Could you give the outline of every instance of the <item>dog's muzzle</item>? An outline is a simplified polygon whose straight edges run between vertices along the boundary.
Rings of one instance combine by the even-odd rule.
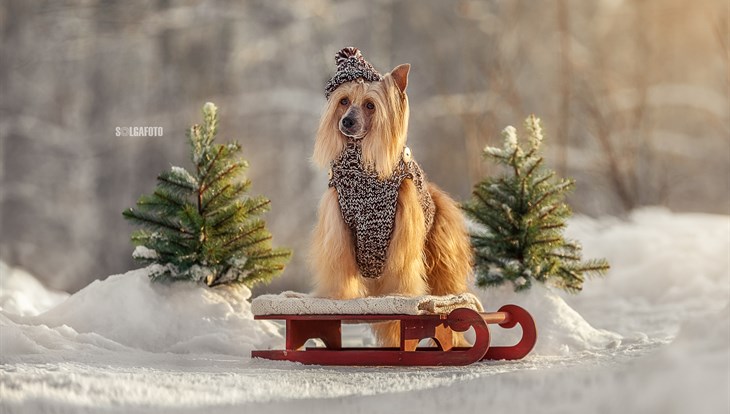
[[[353,139],[358,140],[363,139],[365,135],[365,132],[362,127],[356,119],[348,116],[341,118],[339,126],[339,130],[346,136]]]

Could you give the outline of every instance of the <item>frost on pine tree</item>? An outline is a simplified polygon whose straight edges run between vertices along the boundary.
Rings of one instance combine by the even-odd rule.
[[[132,232],[132,243],[137,246],[133,255],[140,263],[160,265],[152,276],[153,280],[185,280],[202,282],[210,286],[228,283],[241,283],[250,286],[260,282],[267,282],[282,271],[291,256],[290,250],[271,247],[271,236],[261,215],[269,208],[270,200],[261,196],[253,197],[248,195],[251,182],[242,176],[249,164],[238,155],[241,149],[238,143],[215,144],[218,122],[216,105],[207,102],[203,108],[204,123],[189,128],[188,136],[192,149],[193,172],[189,172],[183,168],[174,166],[157,177],[158,183],[154,193],[140,197],[135,208],[126,209],[122,216],[143,228]]]
[[[534,281],[545,282],[571,292],[581,291],[586,276],[603,275],[610,267],[604,259],[582,260],[581,246],[575,241],[564,239],[563,234],[567,218],[573,213],[564,202],[564,197],[574,186],[574,180],[557,178],[555,173],[542,167],[543,159],[539,153],[543,138],[539,119],[531,115],[525,122],[528,135],[528,145],[524,150],[518,142],[515,128],[509,125],[503,132],[504,143],[502,148],[486,147],[484,153],[485,157],[507,167],[507,173],[498,177],[489,177],[476,185],[471,199],[463,207],[468,216],[477,222],[479,228],[470,232],[475,255],[475,272],[479,286],[498,286],[510,281],[517,291],[529,288]]]

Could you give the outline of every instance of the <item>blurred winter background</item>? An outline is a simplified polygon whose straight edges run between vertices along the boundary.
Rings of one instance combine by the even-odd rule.
[[[623,215],[643,205],[663,205],[672,210],[730,214],[730,120],[728,38],[728,4],[726,0],[554,1],[323,0],[293,1],[46,1],[0,0],[0,261],[29,270],[51,288],[74,292],[94,280],[136,267],[131,258],[130,225],[122,219],[121,211],[154,186],[156,174],[172,165],[189,166],[185,128],[199,120],[203,102],[213,101],[221,108],[221,137],[242,142],[256,193],[269,195],[274,205],[267,218],[277,244],[293,247],[296,256],[283,277],[266,289],[308,289],[305,253],[318,199],[326,186],[326,175],[309,164],[316,124],[325,101],[322,88],[334,71],[333,54],[343,46],[356,45],[382,73],[405,61],[413,64],[409,86],[411,102],[410,147],[430,178],[459,199],[466,199],[474,182],[495,170],[479,159],[482,147],[499,142],[499,131],[508,124],[519,125],[530,112],[542,117],[547,130],[547,164],[579,182],[569,201],[577,212],[588,215]],[[163,126],[163,137],[117,137],[115,127]]]

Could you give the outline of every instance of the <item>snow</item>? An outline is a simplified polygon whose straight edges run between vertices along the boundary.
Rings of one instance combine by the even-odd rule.
[[[198,186],[198,183],[195,177],[194,177],[185,169],[181,167],[177,166],[171,166],[171,173],[175,176],[183,179],[190,186],[194,188]]]
[[[248,300],[252,293],[244,285],[206,289],[192,282],[179,282],[171,284],[152,283],[148,275],[155,272],[156,264],[147,268],[131,271],[125,274],[112,276],[103,281],[95,281],[57,306],[40,315],[19,317],[6,315],[11,324],[9,331],[18,333],[12,336],[3,331],[3,346],[10,344],[10,352],[3,348],[3,359],[15,360],[16,356],[66,348],[70,344],[63,339],[71,335],[86,335],[105,339],[100,346],[106,349],[120,349],[125,348],[160,353],[209,353],[239,356],[248,356],[254,347],[268,347],[281,340],[277,326],[270,322],[253,320]],[[42,331],[25,331],[22,326],[45,327]]]
[[[487,310],[496,310],[503,304],[512,303],[520,306],[530,311],[534,318],[539,332],[538,341],[533,351],[533,355],[550,356],[566,356],[579,351],[597,351],[614,349],[620,346],[624,340],[623,336],[615,332],[595,328],[588,323],[581,315],[568,305],[563,297],[541,284],[537,283],[531,289],[516,294],[511,287],[505,286],[484,291],[478,291],[478,296]],[[495,330],[493,341],[504,343],[516,343],[519,339],[517,332],[499,330]],[[646,338],[637,334],[631,341],[644,344]]]
[[[503,129],[502,135],[505,139],[505,149],[509,150],[513,150],[517,148],[517,143],[516,128],[510,125]]]
[[[132,254],[133,258],[138,259],[154,259],[158,258],[159,254],[155,250],[148,248],[145,246],[140,245],[136,246]]]
[[[49,291],[25,272],[0,264],[0,411],[5,412],[267,412],[421,412],[433,410],[562,413],[576,412],[719,413],[730,412],[730,306],[730,217],[695,214],[677,214],[661,209],[642,209],[625,219],[576,217],[568,227],[568,236],[582,241],[586,257],[606,257],[613,266],[606,278],[586,281],[584,293],[572,296],[537,285],[526,292],[515,293],[509,287],[477,292],[488,310],[510,302],[527,308],[536,319],[539,335],[535,351],[522,361],[478,363],[467,367],[411,368],[383,368],[323,367],[249,359],[251,348],[282,347],[281,324],[252,320],[246,287],[203,289],[191,283],[151,284],[147,276],[152,269],[140,269],[95,282],[73,295]],[[363,325],[345,326],[345,344],[372,344],[372,337]],[[494,329],[494,344],[514,342],[516,333]]]
[[[18,268],[11,267],[0,261],[0,312],[19,315],[35,315],[45,311],[57,305],[65,300],[70,296],[67,293],[48,290],[31,275],[23,270]]]
[[[540,119],[532,115],[526,119],[525,124],[529,132],[529,141],[531,149],[536,149],[540,147],[544,137],[542,132],[542,128]]]

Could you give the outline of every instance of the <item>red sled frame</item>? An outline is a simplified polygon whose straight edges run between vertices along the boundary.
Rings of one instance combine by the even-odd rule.
[[[457,309],[446,315],[256,315],[255,319],[286,320],[286,350],[252,350],[252,357],[320,365],[385,366],[433,366],[466,365],[482,360],[516,360],[525,357],[534,347],[537,337],[537,330],[533,319],[527,311],[517,305],[504,305],[496,312],[480,313],[467,308]],[[400,348],[342,347],[341,332],[342,321],[380,322],[387,321],[400,321],[401,335]],[[522,329],[522,337],[516,345],[490,347],[490,336],[488,324],[496,324],[509,330],[519,324]],[[453,332],[463,332],[474,327],[476,340],[472,347],[452,347]],[[324,343],[326,348],[302,348],[308,339],[320,338]],[[438,347],[417,347],[420,340],[433,338]]]

